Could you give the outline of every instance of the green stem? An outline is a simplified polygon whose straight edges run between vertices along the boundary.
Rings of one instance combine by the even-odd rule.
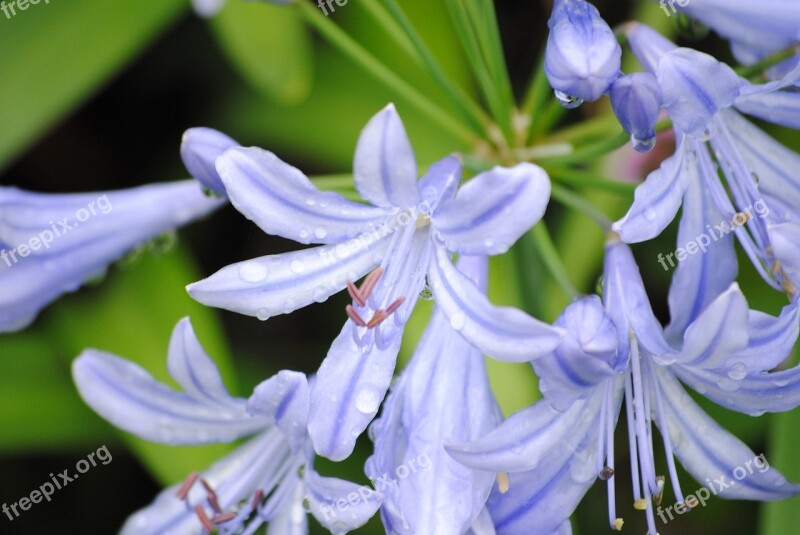
[[[541,116],[540,112],[547,101],[548,95],[552,95],[551,89],[544,70],[544,58],[543,55],[538,63],[538,66],[530,82],[523,102],[522,111],[523,114],[530,117],[529,133],[525,142],[531,141],[532,133],[538,130],[538,123]]]
[[[298,5],[306,20],[313,27],[334,46],[344,54],[390,88],[394,90],[431,120],[435,122],[461,142],[470,147],[476,142],[476,138],[468,132],[468,128],[437,105],[422,93],[388,68],[329,19],[322,14],[320,10],[310,3],[300,1]]]
[[[540,258],[545,267],[562,290],[566,296],[572,300],[577,298],[581,295],[568,276],[567,271],[560,257],[547,227],[544,222],[539,222],[526,236],[536,248]]]
[[[607,233],[611,231],[612,222],[608,217],[593,205],[580,196],[568,189],[556,183],[551,183],[551,197],[563,205],[585,214],[590,217]]]
[[[764,59],[753,65],[749,66],[740,67],[736,69],[737,74],[744,78],[751,78],[776,65],[799,54],[800,54],[800,45],[795,44],[774,54]]]
[[[383,0],[386,7],[402,29],[425,67],[434,80],[450,98],[477,135],[481,136],[485,135],[487,125],[491,120],[481,107],[460,88],[454,84],[444,71],[422,38],[416,30],[396,0]],[[368,0],[365,4],[373,4],[372,0]]]
[[[631,182],[625,182],[600,176],[592,172],[579,169],[569,168],[547,167],[546,170],[552,179],[568,185],[586,188],[591,188],[627,196],[632,195],[638,184]]]
[[[388,36],[420,67],[424,66],[423,58],[419,54],[414,45],[405,33],[400,25],[392,17],[390,13],[383,7],[379,1],[371,0],[367,0],[359,4],[383,29]]]

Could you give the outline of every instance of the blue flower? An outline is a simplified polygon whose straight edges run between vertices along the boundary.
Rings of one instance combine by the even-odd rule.
[[[225,388],[217,368],[201,347],[187,318],[175,327],[169,349],[168,366],[171,375],[184,391],[179,393],[158,382],[139,366],[116,356],[94,350],[87,350],[73,362],[73,377],[83,399],[99,414],[116,426],[147,440],[170,445],[196,445],[232,441],[251,434],[255,436],[202,473],[192,474],[185,482],[164,490],[151,505],[131,516],[122,529],[123,534],[152,535],[204,534],[216,529],[221,534],[252,533],[267,522],[271,533],[307,534],[306,512],[311,512],[323,526],[337,534],[343,534],[364,524],[380,506],[380,498],[373,493],[355,503],[350,500],[345,514],[331,506],[362,489],[358,485],[338,479],[321,477],[313,469],[313,453],[306,430],[309,407],[309,385],[304,374],[285,370],[258,385],[249,400],[232,397]]]
[[[191,128],[184,133],[181,146],[181,156],[185,166],[191,175],[207,188],[216,194],[222,196],[226,195],[225,188],[215,166],[217,158],[227,150],[240,145],[237,142],[225,134],[213,129],[200,127],[202,128]]]
[[[800,77],[800,67],[796,68],[782,80],[756,86],[740,78],[732,69],[709,56],[690,49],[679,48],[646,26],[635,24],[628,27],[629,41],[634,52],[645,67],[657,77],[663,100],[663,105],[674,124],[678,146],[674,155],[666,160],[637,188],[633,204],[626,216],[613,226],[627,243],[643,241],[657,236],[675,216],[689,185],[695,181],[702,181],[709,190],[721,218],[707,221],[708,231],[703,233],[716,242],[720,235],[734,233],[763,278],[774,287],[794,295],[797,282],[795,267],[800,259],[797,237],[791,238],[792,226],[800,215],[795,200],[800,185],[793,170],[797,157],[744,119],[736,110],[786,126],[800,127],[800,94],[783,90]],[[725,178],[725,184],[717,177],[720,170]]]
[[[264,319],[325,300],[332,294],[347,288],[354,302],[346,308],[349,318],[321,367],[312,394],[312,410],[309,428],[317,453],[338,461],[349,455],[358,437],[375,415],[391,381],[404,325],[427,282],[450,325],[483,352],[500,359],[523,362],[554,347],[560,339],[559,332],[515,309],[493,307],[475,285],[452,265],[451,254],[492,255],[503,253],[544,214],[551,186],[544,170],[527,162],[511,168],[498,167],[479,175],[460,188],[461,164],[452,156],[435,163],[419,182],[413,151],[399,116],[391,104],[370,120],[359,138],[354,164],[355,186],[369,205],[352,202],[335,193],[319,191],[307,177],[272,154],[259,148],[232,148],[217,159],[217,168],[233,205],[266,232],[306,244],[317,243],[323,246],[284,254],[272,255],[227,266],[212,276],[188,287],[189,293],[200,302]],[[353,282],[366,275],[360,288]]]
[[[634,149],[640,152],[647,152],[655,146],[656,138],[655,125],[661,109],[661,92],[655,77],[649,73],[633,73],[635,74],[621,76],[612,85],[609,92],[611,103],[616,116],[625,131],[631,135],[631,139]]]
[[[757,2],[722,0],[684,0],[676,4],[676,0],[661,0],[662,9],[669,15],[679,10],[701,21],[721,35],[731,41],[733,52],[737,60],[745,64],[752,64],[774,53],[786,48],[800,41],[800,4],[793,0],[764,0]]]
[[[77,290],[87,279],[103,273],[110,263],[120,258],[137,245],[209,213],[221,205],[223,201],[205,197],[196,181],[190,180],[171,184],[161,184],[111,192],[76,194],[41,194],[8,187],[0,187],[0,332],[20,330],[30,324],[41,310],[64,293]]]
[[[606,250],[603,303],[595,296],[583,298],[570,305],[556,323],[568,333],[554,354],[532,361],[540,380],[544,400],[512,416],[491,433],[476,442],[448,449],[455,458],[476,469],[510,472],[508,493],[490,498],[488,505],[498,532],[528,534],[534,525],[537,533],[570,532],[564,524],[597,477],[608,482],[609,522],[612,529],[622,529],[615,507],[615,461],[613,436],[623,399],[627,420],[635,508],[646,511],[649,533],[656,533],[655,516],[667,513],[660,506],[668,479],[657,473],[653,456],[653,423],[662,431],[670,482],[677,502],[690,507],[698,505],[696,496],[685,496],[678,480],[674,455],[695,479],[726,499],[778,500],[800,493],[800,486],[791,484],[775,469],[752,470],[755,453],[713,421],[684,390],[678,379],[725,407],[750,414],[788,410],[800,404],[800,368],[767,374],[790,352],[798,334],[798,307],[792,303],[777,318],[750,310],[736,284],[722,279],[731,273],[725,265],[719,272],[714,268],[728,251],[697,258],[683,268],[687,275],[669,291],[673,323],[664,333],[652,312],[637,267],[627,246],[613,238]],[[686,280],[701,282],[698,293],[687,292]],[[750,469],[743,478],[736,469],[749,465]],[[728,487],[716,483],[724,477]],[[708,278],[696,276],[704,269]]]
[[[550,83],[559,99],[565,106],[576,107],[584,101],[593,101],[600,98],[620,75],[621,61],[621,49],[613,32],[593,5],[583,0],[556,0],[548,25],[550,29],[545,56],[545,72]]]
[[[388,533],[405,534],[459,535],[467,532],[476,521],[490,521],[484,506],[495,480],[495,473],[473,470],[458,463],[445,452],[443,444],[468,442],[479,438],[495,428],[501,419],[498,408],[488,382],[483,355],[463,339],[451,326],[441,311],[436,311],[410,363],[398,379],[384,405],[381,417],[371,424],[369,433],[375,444],[375,452],[366,465],[366,473],[372,480],[393,479],[393,484],[387,486],[382,504],[381,514]],[[462,257],[458,267],[485,290],[488,264],[485,257]]]

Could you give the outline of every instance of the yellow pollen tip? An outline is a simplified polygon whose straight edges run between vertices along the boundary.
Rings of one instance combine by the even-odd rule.
[[[498,488],[501,494],[507,493],[510,487],[509,477],[507,472],[499,472],[497,475]]]
[[[640,499],[635,500],[633,505],[635,509],[641,511],[645,511],[647,508],[648,502],[647,500],[643,498],[638,498]]]
[[[613,526],[616,531],[621,531],[624,524],[624,520],[621,518],[616,518],[613,523]]]

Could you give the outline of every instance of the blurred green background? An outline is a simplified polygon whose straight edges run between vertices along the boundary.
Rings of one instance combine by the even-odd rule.
[[[469,150],[407,104],[402,94],[376,81],[308,30],[294,9],[232,0],[220,15],[207,22],[196,17],[186,0],[51,0],[0,23],[0,183],[48,193],[113,189],[186,177],[178,153],[182,131],[191,126],[211,126],[227,132],[243,144],[265,146],[309,174],[347,173],[359,130],[386,102],[396,102],[422,166],[455,151]],[[247,396],[255,384],[284,367],[313,373],[342,324],[345,296],[336,296],[325,303],[263,322],[201,307],[186,296],[184,286],[231,262],[295,248],[291,243],[267,236],[229,207],[181,232],[174,246],[156,240],[112,267],[104,278],[50,306],[23,334],[0,335],[0,502],[12,503],[104,444],[113,455],[113,462],[96,468],[12,522],[0,515],[0,533],[114,533],[130,513],[150,502],[161,487],[211,463],[227,447],[171,448],[146,444],[112,428],[82,404],[70,380],[69,362],[88,346],[136,360],[160,379],[167,380],[165,360],[170,331],[180,318],[189,315],[209,353],[220,364],[233,394]],[[497,303],[520,306],[551,321],[568,301],[530,253],[518,247],[495,261],[490,293]],[[768,508],[713,498],[708,506],[660,528],[660,533],[791,533],[798,502]],[[522,94],[545,41],[547,2],[497,0],[507,62],[518,97]],[[569,274],[582,291],[592,292],[600,272],[603,236],[588,218],[553,204],[548,216]],[[792,478],[800,479],[793,449],[800,433],[800,413],[751,419],[710,406],[711,414]],[[411,84],[446,108],[450,104],[375,24],[360,0],[352,0],[335,12],[334,20]],[[474,94],[476,89],[443,4],[439,1],[403,0],[403,7],[453,79]],[[492,380],[506,415],[536,398],[535,379],[527,367],[491,364]],[[673,227],[661,239],[635,248],[655,308],[666,322],[665,295],[670,280],[655,261],[657,253],[674,250]],[[605,485],[595,485],[574,519],[577,534],[607,533]],[[594,2],[613,25],[637,13],[670,32],[679,31],[653,3]],[[625,531],[644,533],[643,515],[633,510],[624,459],[626,439],[618,435],[618,514],[626,520]],[[754,307],[776,312],[781,298],[766,290],[743,260],[742,285]],[[364,438],[353,457],[340,465],[320,461],[319,470],[366,482],[362,469],[370,444]],[[581,191],[611,216],[623,214],[630,197]],[[411,321],[402,358],[408,358],[431,310],[423,306]],[[729,59],[726,45],[712,35],[691,44]],[[610,176],[623,175],[625,149],[618,156],[596,166]],[[603,106],[587,106],[566,116],[566,123],[608,110]],[[784,142],[800,150],[798,135],[783,132]],[[687,492],[699,487],[684,473],[683,486]],[[383,533],[375,519],[362,533]]]

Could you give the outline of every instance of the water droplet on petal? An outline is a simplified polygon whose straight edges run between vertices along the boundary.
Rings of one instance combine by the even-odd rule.
[[[308,238],[309,236],[309,231],[305,229],[301,229],[299,232],[299,237],[304,240]]]
[[[567,95],[567,94],[561,91],[556,90],[555,95],[557,99],[562,106],[567,109],[573,109],[578,107],[584,102],[583,99]]]
[[[264,321],[268,320],[270,317],[270,313],[268,309],[264,308],[257,310],[257,319]]]
[[[466,316],[464,312],[459,311],[454,314],[450,317],[450,325],[454,330],[459,331],[465,327],[466,323]]]
[[[325,228],[321,227],[317,227],[314,232],[315,235],[317,239],[324,239],[328,234],[327,230]]]
[[[747,373],[747,366],[743,363],[739,362],[732,365],[728,370],[727,374],[729,378],[735,381],[741,381],[746,377]]]
[[[355,402],[356,409],[365,414],[370,414],[377,411],[380,403],[380,393],[373,387],[365,387],[357,394]]]
[[[790,381],[786,380],[776,380],[772,383],[777,387],[780,388],[784,387],[788,385]]]
[[[266,277],[268,273],[267,268],[262,264],[255,262],[247,262],[240,265],[239,270],[239,276],[244,282],[257,283],[263,281]]]
[[[322,287],[317,287],[313,292],[312,296],[315,302],[321,303],[327,300],[328,296],[328,292]]]
[[[290,269],[295,273],[300,274],[304,272],[306,268],[303,262],[299,260],[293,260],[290,265]]]
[[[646,138],[639,138],[635,136],[631,136],[631,143],[633,148],[638,152],[643,153],[651,151],[655,147],[656,143],[656,137],[654,136]]]
[[[422,290],[420,292],[419,297],[420,299],[428,301],[433,299],[433,292],[429,282],[426,277]]]
[[[651,208],[646,210],[644,214],[644,218],[648,221],[653,221],[655,220],[657,215],[655,211]]]

